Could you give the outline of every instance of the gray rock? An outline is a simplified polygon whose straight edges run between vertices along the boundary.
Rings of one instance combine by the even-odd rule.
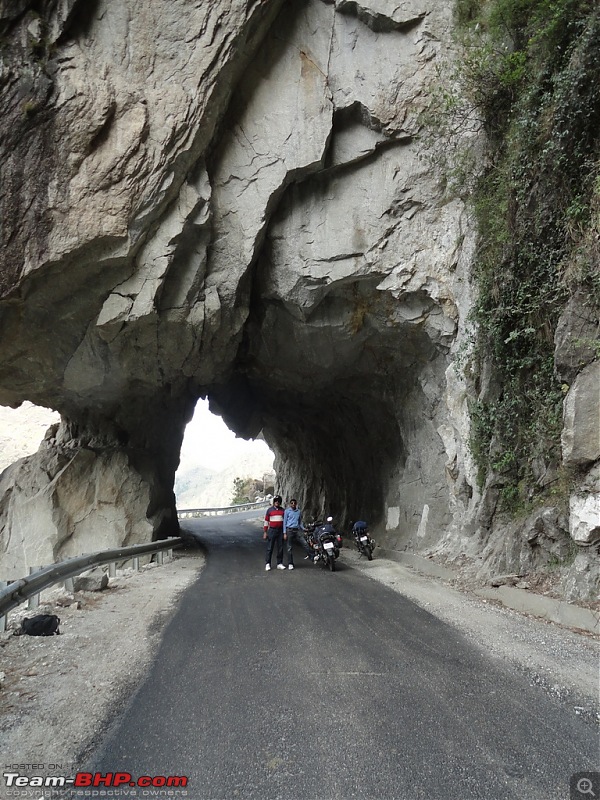
[[[580,371],[595,359],[600,330],[597,311],[590,302],[589,294],[578,290],[569,300],[558,322],[555,333],[555,370],[559,379],[569,384],[573,382]]]
[[[600,493],[598,485],[595,492],[583,495],[573,494],[570,499],[570,534],[573,540],[579,545],[588,546],[600,541]]]
[[[567,568],[561,578],[560,585],[563,595],[567,600],[576,601],[582,599],[594,602],[597,606],[599,598],[598,587],[600,583],[600,562],[597,547],[581,548],[569,568]]]
[[[88,552],[118,547],[126,544],[150,540],[161,516],[153,520],[147,513],[151,492],[147,478],[150,474],[143,475],[135,469],[126,451],[103,449],[98,452],[75,444],[73,440],[63,439],[49,447],[44,442],[36,455],[21,460],[0,475],[0,545],[3,556],[0,562],[0,579],[27,575],[30,566],[49,564]]]
[[[580,372],[568,392],[564,402],[562,442],[563,462],[568,465],[587,465],[598,460],[600,456],[600,361],[596,361]]]
[[[77,576],[73,579],[75,591],[101,591],[107,588],[109,584],[109,575],[101,569],[97,568]]]
[[[534,511],[527,519],[524,524],[522,530],[529,544],[541,544],[543,540],[547,540],[551,542],[559,542],[565,538],[568,526],[568,522],[563,513],[557,507],[544,507]]]
[[[523,522],[516,527],[522,543],[526,542],[526,546],[522,545],[520,557],[522,564],[530,564],[530,569],[534,568],[542,570],[553,569],[569,560],[573,546],[569,534],[569,518],[558,507],[543,507],[536,510]]]
[[[495,587],[504,586],[502,585],[516,586],[520,581],[523,576],[518,574],[510,574],[506,575],[499,575],[491,578],[489,582],[491,586]]]

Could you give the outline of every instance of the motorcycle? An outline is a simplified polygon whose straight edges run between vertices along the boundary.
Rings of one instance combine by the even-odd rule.
[[[368,532],[368,528],[364,527],[353,531],[354,542],[358,550],[361,555],[366,555],[369,561],[373,558],[372,554],[376,544],[374,540],[370,536]]]
[[[319,522],[315,522],[307,526],[306,535],[306,539],[314,554],[314,562],[323,564],[333,572],[336,568],[336,560],[339,556],[342,543],[342,539],[341,535],[333,530],[326,530],[332,526],[326,526]]]

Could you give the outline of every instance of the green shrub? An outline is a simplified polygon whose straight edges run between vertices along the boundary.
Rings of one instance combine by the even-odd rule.
[[[600,212],[600,8],[587,0],[458,0],[455,9],[465,55],[453,80],[460,88],[446,91],[456,99],[445,106],[454,110],[461,104],[460,93],[478,109],[490,142],[489,166],[476,178],[471,199],[479,230],[479,242],[472,274],[479,293],[473,312],[476,332],[470,373],[481,374],[486,362],[495,376],[496,391],[486,396],[476,384],[479,399],[471,405],[471,448],[482,486],[491,470],[503,476],[501,499],[506,510],[537,493],[534,464],[559,462],[563,389],[554,372],[554,331],[570,291],[583,285],[595,307],[600,307],[600,272],[597,260]]]

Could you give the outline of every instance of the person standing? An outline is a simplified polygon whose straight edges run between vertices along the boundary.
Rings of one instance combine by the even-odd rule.
[[[271,561],[274,548],[277,544],[277,569],[285,569],[283,562],[283,532],[284,512],[281,506],[282,500],[281,496],[277,495],[273,498],[273,505],[267,509],[263,529],[263,539],[267,540],[266,561],[265,571],[271,570]]]
[[[314,557],[302,533],[304,529],[302,522],[302,511],[298,508],[296,498],[291,498],[289,507],[285,509],[283,524],[283,538],[287,543],[287,548],[288,570],[294,570],[293,555],[293,545],[295,541],[301,546],[311,561]]]

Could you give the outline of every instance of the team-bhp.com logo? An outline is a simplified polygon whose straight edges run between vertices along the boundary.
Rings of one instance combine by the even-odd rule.
[[[183,788],[187,786],[187,776],[144,776],[134,779],[130,773],[124,772],[105,773],[79,772],[74,777],[58,776],[28,776],[15,772],[3,772],[6,786],[10,788],[24,788],[28,787],[45,788],[108,788],[130,787],[141,788]]]

